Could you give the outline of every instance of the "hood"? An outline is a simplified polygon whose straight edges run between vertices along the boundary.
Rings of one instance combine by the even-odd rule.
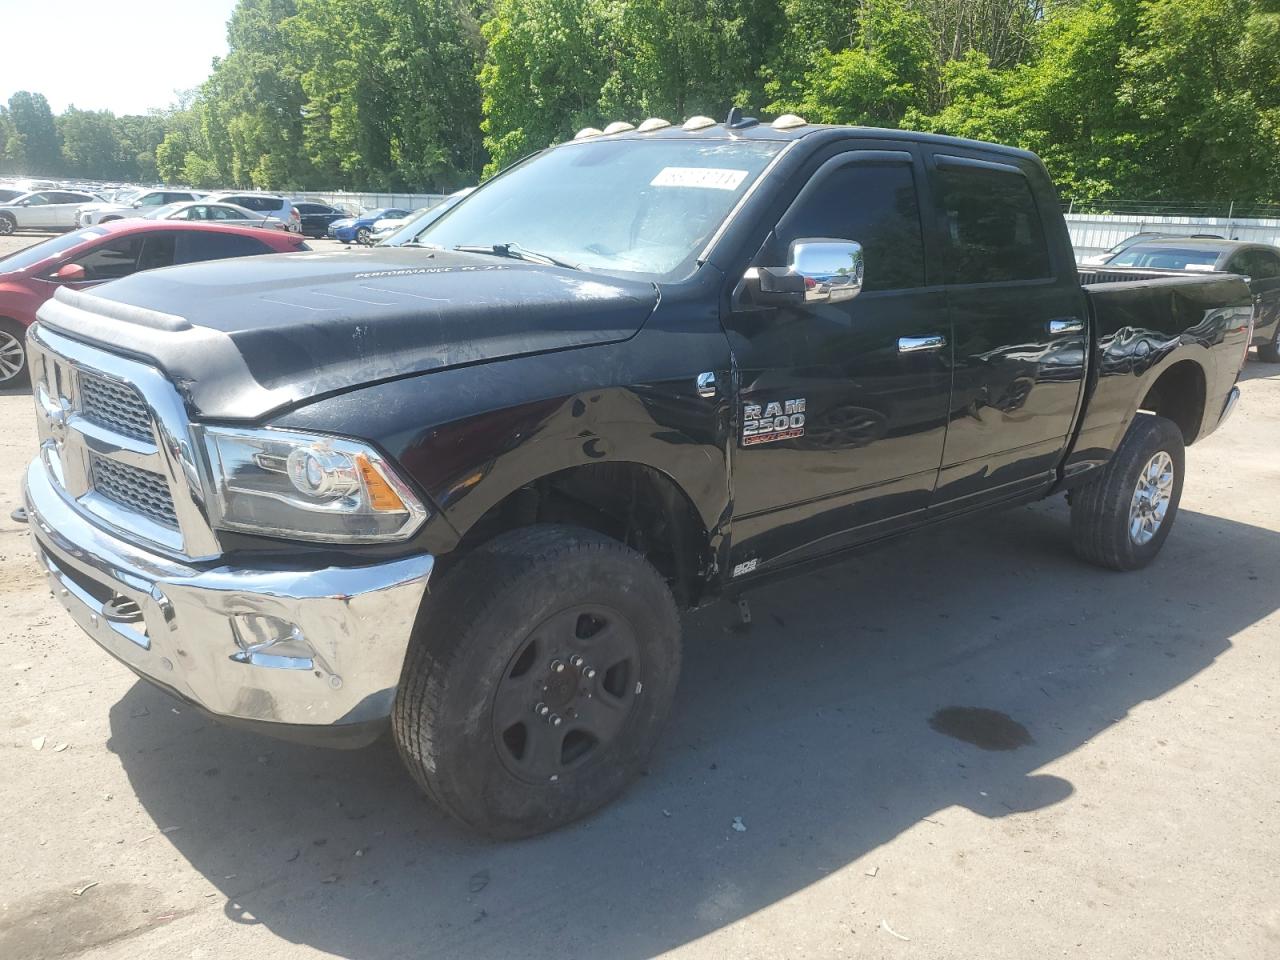
[[[350,226],[355,223],[355,218],[349,216],[345,216],[341,218],[331,221],[330,226],[335,227],[341,227]]]
[[[61,288],[37,313],[42,323],[116,351],[124,349],[157,365],[177,384],[196,416],[213,419],[256,419],[282,407],[326,393],[431,370],[628,339],[638,331],[658,301],[655,285],[482,255],[389,247],[355,251],[260,256],[147,271],[86,291]]]

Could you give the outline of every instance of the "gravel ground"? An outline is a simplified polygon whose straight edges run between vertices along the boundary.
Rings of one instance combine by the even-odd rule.
[[[30,398],[0,392],[0,679],[1,818],[0,959],[49,958],[603,958],[912,957],[929,958],[1273,958],[1280,955],[1280,753],[1277,749],[1280,607],[1280,368],[1249,361],[1240,408],[1227,427],[1191,451],[1183,508],[1163,555],[1148,571],[1119,576],[1072,560],[1062,499],[936,532],[753,594],[754,625],[742,631],[724,606],[686,618],[686,674],[667,738],[648,774],[618,803],[583,824],[528,842],[495,845],[462,832],[421,798],[385,741],[361,752],[324,752],[225,729],[171,702],[94,647],[47,594],[23,527],[8,520],[35,439]],[[991,728],[952,707],[998,711]],[[993,739],[987,751],[954,735]]]

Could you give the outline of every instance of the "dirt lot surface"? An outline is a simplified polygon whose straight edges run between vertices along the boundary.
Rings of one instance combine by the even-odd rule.
[[[1280,368],[1249,361],[1239,412],[1221,432],[1191,450],[1183,509],[1162,556],[1149,570],[1124,576],[1093,569],[1071,558],[1062,499],[920,537],[752,595],[753,626],[739,630],[723,605],[687,618],[685,676],[668,735],[649,772],[621,801],[583,824],[531,841],[503,845],[475,839],[442,817],[417,793],[386,741],[360,752],[329,752],[272,741],[210,723],[141,682],[87,640],[49,596],[22,526],[8,520],[34,440],[32,402],[25,393],[0,394],[0,810],[0,959],[59,957],[270,960],[325,956],[356,958],[840,958],[1280,958],[1280,449]]]

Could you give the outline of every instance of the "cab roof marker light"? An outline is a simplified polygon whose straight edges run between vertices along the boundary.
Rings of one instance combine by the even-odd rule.
[[[672,126],[670,122],[664,119],[651,117],[645,120],[636,128],[638,132],[648,132]]]
[[[789,113],[777,117],[771,124],[773,128],[781,130],[793,129],[807,125],[807,121],[803,118],[795,114]]]
[[[634,125],[625,121],[613,121],[604,128],[603,135],[610,135],[635,129]]]
[[[701,115],[691,117],[683,123],[682,129],[688,131],[695,131],[705,129],[715,125],[716,121],[709,117]]]
[[[591,127],[586,127],[578,131],[574,136],[574,140],[581,140],[601,135],[602,131],[597,128]]]

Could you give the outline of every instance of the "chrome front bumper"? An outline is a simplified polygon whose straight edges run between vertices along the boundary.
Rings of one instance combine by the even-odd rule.
[[[24,493],[30,529],[53,593],[87,634],[135,672],[217,716],[260,724],[263,732],[297,736],[292,726],[368,725],[388,717],[409,639],[435,561],[427,555],[367,566],[296,569],[191,566],[131,544],[94,525],[68,503],[50,481],[41,460],[28,467]]]

